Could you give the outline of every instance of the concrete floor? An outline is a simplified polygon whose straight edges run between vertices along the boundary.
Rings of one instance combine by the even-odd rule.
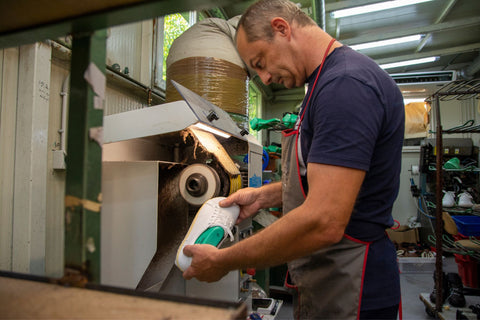
[[[403,320],[429,320],[433,319],[426,312],[426,306],[419,298],[421,293],[425,293],[430,294],[433,288],[434,283],[433,278],[433,272],[417,273],[401,273],[402,305]],[[291,301],[285,298],[283,305],[275,319],[276,320],[293,320],[292,306]],[[444,259],[443,268],[444,272],[451,272],[458,273],[458,268],[453,257],[448,257]],[[442,312],[442,319],[455,320],[456,309],[453,308],[446,312]],[[480,297],[476,296],[466,296],[467,303],[466,308],[470,305],[480,303]]]

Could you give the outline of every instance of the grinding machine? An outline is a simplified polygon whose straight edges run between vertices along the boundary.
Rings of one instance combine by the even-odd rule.
[[[240,301],[248,299],[250,278],[240,270],[231,272],[216,283],[203,283],[196,280],[184,280],[181,273],[174,264],[176,252],[200,206],[208,199],[218,196],[226,196],[243,187],[259,187],[262,182],[262,146],[246,130],[239,127],[226,112],[178,83],[174,83],[183,100],[107,116],[104,119],[103,143],[101,237],[101,284],[155,292],[219,300]],[[252,234],[251,220],[247,219],[234,228],[234,243]],[[232,244],[227,238],[221,246],[227,246]]]

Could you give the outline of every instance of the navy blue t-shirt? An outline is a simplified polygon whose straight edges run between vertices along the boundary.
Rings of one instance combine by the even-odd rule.
[[[384,230],[393,225],[392,207],[398,193],[404,130],[404,105],[401,93],[393,79],[372,60],[346,46],[342,46],[336,49],[327,57],[301,124],[299,144],[301,148],[300,168],[304,189],[309,190],[305,171],[306,163],[320,163],[364,170],[366,174],[345,233],[350,236],[363,241],[374,241],[370,247],[367,262],[362,300],[362,309],[367,310],[393,306],[399,302],[400,297],[398,269],[395,250],[392,243],[386,236]],[[318,69],[309,77],[308,82],[313,85]],[[312,89],[310,84],[307,97]],[[300,113],[305,110],[303,104]]]

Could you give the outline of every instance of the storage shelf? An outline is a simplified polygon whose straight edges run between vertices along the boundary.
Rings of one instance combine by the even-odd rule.
[[[440,112],[440,101],[465,100],[474,98],[479,99],[480,91],[480,78],[477,79],[452,81],[441,88],[425,100],[432,103],[432,110],[436,110],[436,145],[438,150],[442,150],[442,134],[465,133],[471,133],[480,132],[480,126],[473,126],[473,121],[468,122],[462,126],[452,128],[448,130],[443,130],[441,125]],[[440,200],[440,204],[435,207],[435,243],[437,255],[435,265],[435,287],[441,289],[437,293],[437,300],[434,306],[432,305],[430,310],[438,315],[442,313],[442,303],[439,297],[442,296],[442,285],[439,280],[443,271],[442,259],[441,258],[443,250],[443,221],[442,219],[444,210]],[[436,199],[442,199],[443,181],[443,171],[447,172],[456,170],[460,172],[468,172],[461,169],[443,169],[443,154],[439,151],[436,155],[436,167],[434,171],[436,172]]]
[[[480,172],[480,168],[474,167],[475,168],[467,167],[469,168],[453,169],[448,169],[442,168],[442,171],[447,172]],[[438,170],[434,167],[429,167],[428,170],[431,171],[436,171]]]
[[[459,80],[453,81],[447,84],[441,88],[428,98],[427,97],[427,101],[432,101],[438,96],[441,101],[460,100],[466,100],[472,98],[479,99],[480,91],[480,77],[479,79],[465,80]]]

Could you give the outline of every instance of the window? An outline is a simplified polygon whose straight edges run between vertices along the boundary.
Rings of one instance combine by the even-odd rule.
[[[186,13],[177,13],[158,18],[156,21],[156,32],[157,36],[156,41],[155,58],[156,56],[154,83],[155,86],[164,90],[166,86],[166,60],[171,46],[174,40],[197,21],[197,16],[196,12],[188,12]]]
[[[256,117],[258,118],[262,118],[262,97],[260,92],[253,82],[251,80],[249,83],[249,89],[248,112],[248,116],[249,120],[250,120]],[[262,135],[261,130],[257,131],[253,130],[249,126],[249,133],[256,137],[259,142],[263,141],[262,140]]]

